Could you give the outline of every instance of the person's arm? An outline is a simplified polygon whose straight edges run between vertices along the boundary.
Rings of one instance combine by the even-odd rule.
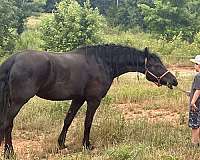
[[[190,105],[192,110],[195,111],[197,110],[197,108],[195,104],[197,100],[200,95],[200,90],[196,90],[192,98],[191,103]]]

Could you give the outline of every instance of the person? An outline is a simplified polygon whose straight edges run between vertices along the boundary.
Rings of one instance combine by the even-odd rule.
[[[191,129],[192,127],[191,136],[192,145],[197,146],[199,146],[200,142],[200,55],[198,55],[194,58],[196,59],[190,59],[190,61],[194,63],[194,67],[197,73],[194,78],[193,82],[192,83],[191,90],[189,94],[190,99],[189,112],[189,120],[188,124]]]

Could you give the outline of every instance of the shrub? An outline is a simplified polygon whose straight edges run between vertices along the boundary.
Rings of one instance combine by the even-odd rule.
[[[39,31],[35,30],[29,30],[24,32],[23,32],[20,37],[17,41],[16,46],[16,50],[20,50],[29,49],[41,50],[43,43],[43,41],[41,39],[41,33]]]
[[[57,9],[53,14],[53,16],[49,18],[44,21],[41,27],[42,33],[42,37],[45,43],[45,49],[49,50],[58,51],[67,51],[75,48],[81,45],[97,43],[100,41],[100,35],[102,34],[102,30],[105,23],[105,22],[104,18],[100,15],[98,10],[96,9],[91,9],[89,1],[86,2],[82,8],[79,3],[74,0],[63,0],[57,5]]]

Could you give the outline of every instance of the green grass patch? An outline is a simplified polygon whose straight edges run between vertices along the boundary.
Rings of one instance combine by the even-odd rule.
[[[93,123],[91,133],[91,142],[96,148],[92,151],[88,152],[83,150],[81,143],[83,136],[83,128],[86,106],[83,106],[77,115],[69,129],[66,140],[66,144],[68,147],[68,152],[66,156],[63,152],[58,152],[57,139],[63,125],[63,121],[69,106],[70,101],[60,102],[54,102],[45,100],[35,97],[26,104],[20,112],[15,121],[14,134],[14,140],[20,139],[25,142],[31,140],[38,141],[42,149],[36,152],[35,148],[31,148],[28,153],[32,159],[44,159],[49,157],[53,157],[56,159],[68,160],[83,159],[88,160],[92,159],[113,160],[134,159],[151,160],[161,160],[176,159],[180,160],[185,159],[197,159],[200,157],[199,150],[190,146],[190,130],[187,125],[187,115],[186,117],[188,99],[183,93],[177,90],[170,90],[165,87],[158,88],[151,83],[145,80],[141,77],[139,83],[136,78],[129,75],[126,75],[119,78],[119,81],[114,83],[108,94],[103,100],[101,105],[97,111]],[[121,111],[116,106],[120,103],[136,103],[140,109],[147,110],[165,109],[179,114],[179,122],[175,125],[168,121],[160,121],[152,123],[147,120],[147,118],[139,118],[130,120],[126,120]],[[190,88],[192,77],[183,77],[180,75],[176,78],[180,78],[180,86],[184,89]],[[20,153],[16,153],[16,157],[20,157]],[[136,113],[138,108],[133,108]]]

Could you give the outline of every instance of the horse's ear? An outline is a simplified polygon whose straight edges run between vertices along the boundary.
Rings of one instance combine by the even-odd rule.
[[[145,53],[145,57],[148,57],[149,51],[147,47],[146,46],[144,51]]]

